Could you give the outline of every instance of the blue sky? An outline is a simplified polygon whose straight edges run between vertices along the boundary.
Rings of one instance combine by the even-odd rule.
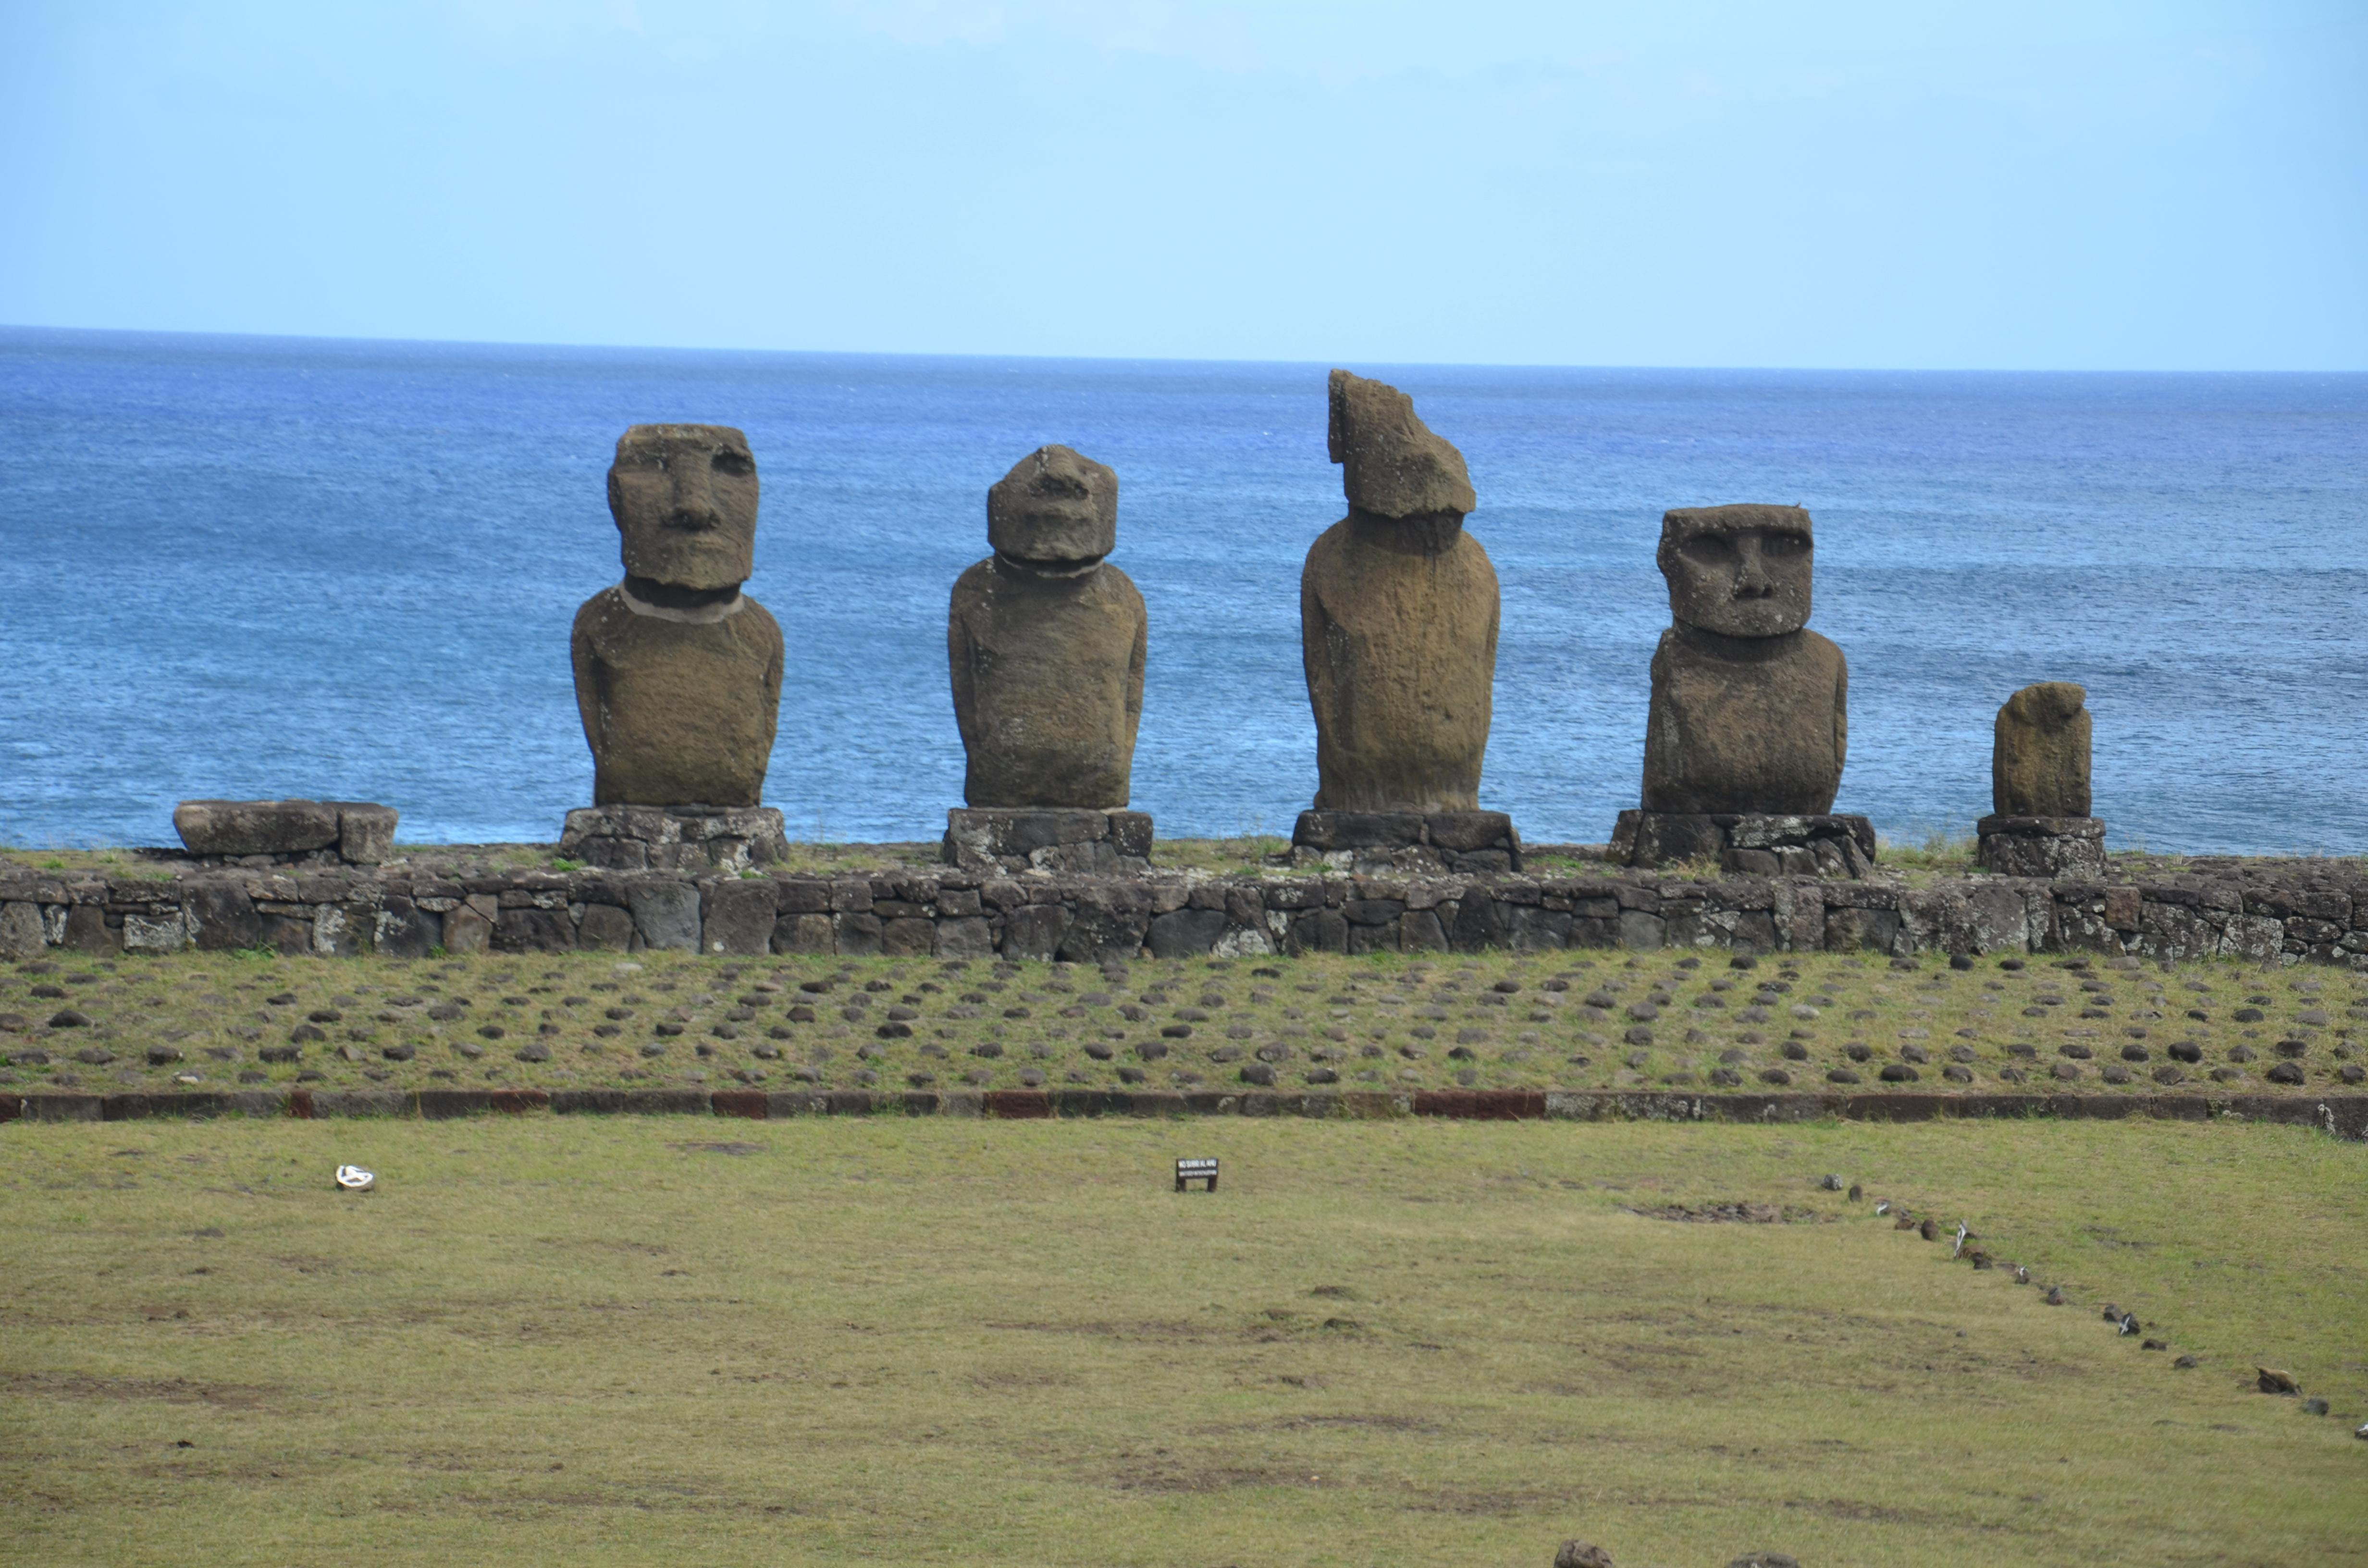
[[[2075,369],[2368,369],[2368,4],[1553,5],[1023,0],[202,4],[10,1],[0,9],[0,317],[15,324],[683,347],[1410,362]]]

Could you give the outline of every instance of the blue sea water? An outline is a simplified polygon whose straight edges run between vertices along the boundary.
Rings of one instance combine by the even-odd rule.
[[[802,836],[933,838],[963,776],[947,690],[942,625],[951,580],[984,553],[984,491],[1028,449],[1059,440],[1112,465],[1122,480],[1118,555],[1149,604],[1151,655],[1133,797],[1168,835],[1284,831],[1314,792],[1313,733],[1299,667],[1296,583],[1304,548],[1342,512],[1338,472],[1325,460],[1325,366],[602,350],[0,330],[0,843],[170,843],[170,807],[182,797],[309,794],[394,803],[407,841],[548,839],[591,789],[566,653],[574,608],[619,574],[602,481],[616,434],[634,421],[710,421],[746,430],[764,484],[754,592],[781,622],[791,652],[768,795]],[[2368,375],[2078,375],[1357,367],[1411,392],[1428,423],[1465,452],[1481,505],[1468,525],[1495,560],[1505,594],[1494,726],[1481,792],[1534,840],[1600,840],[1638,791],[1649,657],[1668,611],[1652,554],[1665,507],[1748,500],[1802,503],[1816,518],[1816,626],[1850,659],[1850,755],[1838,809],[1865,812],[1892,836],[1964,832],[1987,808],[1991,717],[2009,691],[2040,678],[2083,682],[2095,717],[2095,803],[2119,844],[2194,851],[2368,853]]]

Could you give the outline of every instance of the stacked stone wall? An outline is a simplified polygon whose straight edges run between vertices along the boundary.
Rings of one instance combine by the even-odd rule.
[[[798,953],[1096,960],[1115,957],[1511,949],[1726,948],[1748,951],[1868,950],[1887,954],[2083,951],[2170,960],[2213,957],[2329,963],[2368,970],[2368,869],[2349,860],[2202,861],[2155,881],[2109,882],[1975,877],[1917,886],[1804,878],[1687,881],[1627,870],[1593,875],[996,877],[946,868],[823,877],[777,874],[696,877],[660,871],[466,870],[427,864],[291,870],[199,868],[150,875],[65,877],[0,866],[0,956],[26,959],[51,949],[161,952],[265,949],[323,955],[674,949],[724,955]]]

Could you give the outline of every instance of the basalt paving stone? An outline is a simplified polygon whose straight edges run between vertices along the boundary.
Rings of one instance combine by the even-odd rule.
[[[193,953],[0,965],[0,1089],[40,1094],[313,1089],[314,1093],[541,1090],[980,1093],[1037,1090],[1424,1092],[1565,1089],[1667,1091],[1821,1087],[1835,1070],[1858,1073],[1864,1092],[2337,1093],[2368,1077],[2358,1038],[2368,1023],[2368,977],[2314,966],[2271,969],[2226,961],[2162,966],[2083,958],[1891,960],[1873,955],[1761,955],[1743,967],[1711,950],[1141,960],[1110,966],[899,958],[712,958],[674,953],[333,960]]]

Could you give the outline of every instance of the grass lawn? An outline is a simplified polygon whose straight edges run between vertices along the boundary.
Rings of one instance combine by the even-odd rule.
[[[1788,1550],[1806,1564],[2368,1563],[2368,1150],[2302,1130],[2220,1122],[1736,1126],[1235,1120],[996,1123],[892,1117],[774,1122],[541,1116],[467,1121],[8,1124],[0,1136],[0,1562],[53,1564],[544,1563],[1535,1564],[1571,1535],[1602,1543],[1621,1565],[1724,1564],[1751,1548]],[[1871,1211],[1877,1196],[1974,1229],[1985,1248],[2033,1272],[1978,1271]],[[1224,1161],[1214,1196],[1170,1191],[1169,1161],[1190,1153]],[[2256,1362],[2290,1369],[2333,1414],[2254,1392]],[[1732,1202],[1772,1206],[1785,1222],[1709,1222],[1661,1216]],[[2170,1349],[2149,1352],[2100,1321],[2107,1300],[2135,1311]],[[343,1160],[381,1173],[370,1195],[331,1189]],[[1864,1202],[1816,1187],[1826,1171],[1865,1185]]]

